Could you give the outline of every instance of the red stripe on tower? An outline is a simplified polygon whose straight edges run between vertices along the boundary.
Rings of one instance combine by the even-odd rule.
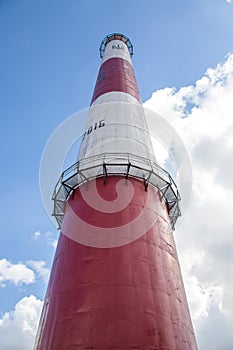
[[[140,97],[136,82],[136,81],[132,65],[126,60],[121,58],[115,57],[117,58],[111,58],[104,62],[101,66],[98,76],[93,96],[91,103],[92,103],[100,96],[106,93],[114,91],[123,92],[129,94],[134,97],[140,102]]]
[[[87,120],[86,128],[80,149],[78,161],[73,168],[63,173],[62,181],[57,185],[54,196],[54,214],[61,228],[61,232],[54,260],[36,341],[35,350],[93,349],[98,350],[116,349],[121,350],[134,349],[149,350],[153,349],[182,350],[193,350],[197,349],[180,270],[172,229],[179,214],[178,200],[180,196],[175,191],[168,174],[156,165],[151,145],[131,61],[133,47],[128,38],[120,34],[111,34],[103,40],[100,49],[102,61]],[[66,200],[62,201],[64,193]]]

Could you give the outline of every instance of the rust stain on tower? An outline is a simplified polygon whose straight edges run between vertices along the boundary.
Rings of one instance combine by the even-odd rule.
[[[92,99],[77,162],[63,173],[54,191],[54,214],[61,229],[36,340],[35,350],[95,349],[100,350],[118,349],[165,350],[193,350],[197,349],[173,236],[174,225],[180,213],[179,206],[179,194],[173,181],[167,172],[159,167],[155,160],[131,60],[134,48],[127,37],[118,33],[109,35],[101,42],[100,51],[102,61]]]

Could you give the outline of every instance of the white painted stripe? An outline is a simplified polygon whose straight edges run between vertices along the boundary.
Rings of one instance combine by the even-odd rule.
[[[113,92],[109,92],[105,93],[97,98],[92,104],[92,106],[94,106],[102,103],[117,102],[125,102],[141,105],[141,104],[136,98],[129,94],[124,92],[114,91]]]
[[[119,40],[113,40],[106,44],[105,50],[103,55],[102,64],[106,61],[111,58],[115,58],[116,57],[121,58],[127,60],[132,66],[132,63],[129,51],[127,46],[123,41]]]
[[[84,139],[81,144],[78,158],[82,159],[87,157],[104,153],[130,153],[136,156],[140,156],[149,159],[154,160],[153,150],[152,146],[146,121],[143,106],[135,99],[136,103],[132,103],[132,96],[119,92],[111,93],[106,94],[104,103],[92,105],[89,111],[85,130],[86,134]],[[122,96],[127,100],[122,102]]]

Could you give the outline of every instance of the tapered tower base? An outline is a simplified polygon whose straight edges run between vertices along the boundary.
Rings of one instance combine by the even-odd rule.
[[[111,235],[111,228],[119,227],[133,221],[139,214],[145,210],[145,202],[150,216],[151,222],[155,221],[151,229],[134,242],[123,246],[112,248],[92,248],[78,243],[61,233],[54,261],[41,322],[41,330],[38,336],[36,350],[43,350],[91,349],[100,350],[116,349],[121,350],[135,349],[148,350],[157,349],[176,350],[196,350],[196,345],[180,271],[175,245],[166,206],[160,199],[157,190],[149,186],[146,192],[143,182],[130,178],[134,191],[133,198],[128,206],[114,215],[97,211],[87,205],[80,193],[80,189],[76,190],[68,201],[68,205],[74,214],[90,225],[108,228]],[[97,188],[99,193],[104,200],[111,201],[116,198],[116,183],[123,178],[117,176],[108,178],[106,185],[101,177],[96,180]],[[70,223],[70,214],[64,216],[64,228],[72,230]],[[160,217],[154,209],[156,201],[160,209]],[[77,225],[74,230],[80,230]]]

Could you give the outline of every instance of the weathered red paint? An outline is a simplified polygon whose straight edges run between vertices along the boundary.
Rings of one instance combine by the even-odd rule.
[[[180,350],[196,350],[196,345],[180,271],[179,264],[172,232],[169,228],[169,220],[165,204],[161,202],[162,210],[162,215],[151,229],[139,239],[130,244],[115,248],[93,248],[85,246],[73,241],[61,234],[55,256],[44,308],[42,319],[43,326],[39,335],[37,349],[49,350],[86,349],[104,350],[115,349],[121,350],[134,349],[149,350],[153,349]],[[69,204],[77,215],[81,216],[83,220],[96,226],[114,227],[130,221],[135,217],[135,207],[138,213],[143,210],[147,195],[143,182],[135,179],[129,179],[133,184],[135,193],[128,207],[118,213],[117,219],[112,215],[101,214],[88,206],[83,199],[78,188],[69,200]],[[100,194],[104,199],[110,201],[114,199],[115,195],[116,182],[122,177],[109,177],[106,186],[102,178],[97,179],[97,187]],[[153,191],[152,202],[147,205],[153,207],[155,200],[160,201],[156,190],[149,186],[148,191]],[[150,215],[155,215],[152,210]]]
[[[98,76],[91,103],[93,103],[97,98],[105,93],[111,92],[113,91],[124,92],[136,98],[140,103],[140,96],[137,85],[132,65],[125,59],[115,57],[107,60],[101,65]]]

